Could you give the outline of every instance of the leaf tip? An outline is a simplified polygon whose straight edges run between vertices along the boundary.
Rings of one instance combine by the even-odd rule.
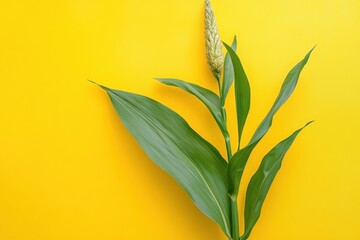
[[[99,85],[97,83],[90,79],[86,79],[91,83],[92,83],[96,85]]]
[[[94,84],[98,86],[104,90],[107,91],[110,89],[106,87],[95,82],[95,81],[88,79],[89,82]]]
[[[223,40],[222,42],[225,47],[228,46]]]
[[[313,120],[309,121],[308,123],[306,123],[304,127],[305,127],[313,123],[315,120]]]
[[[305,61],[306,64],[308,60],[314,49],[316,48],[317,44],[306,54],[306,55],[304,59]]]
[[[233,44],[237,44],[237,37],[238,36],[234,35],[233,42]]]
[[[314,121],[315,120],[310,120],[312,121],[307,122],[303,127],[298,130],[299,131],[303,130],[305,128],[309,125],[313,123]]]
[[[223,41],[222,42],[224,46],[228,52],[232,50],[230,46],[226,43]]]

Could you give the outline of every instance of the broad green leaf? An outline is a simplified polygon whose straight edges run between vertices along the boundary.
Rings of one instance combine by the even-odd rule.
[[[225,57],[224,65],[224,69],[223,84],[221,90],[222,91],[221,98],[221,102],[223,106],[225,103],[228,92],[233,82],[234,78],[234,72],[233,65],[228,52]],[[236,52],[237,47],[237,43],[236,36],[235,36],[232,43],[231,48]]]
[[[251,153],[258,143],[268,131],[271,126],[272,122],[274,116],[281,106],[285,103],[292,93],[296,86],[301,72],[303,68],[307,62],[313,49],[288,73],[285,79],[278,96],[270,110],[255,132],[248,145],[236,153],[234,155],[230,160],[228,167],[229,187],[229,192],[233,195],[237,196],[241,178],[246,164]]]
[[[240,147],[240,143],[243,130],[246,120],[250,107],[250,86],[246,75],[242,65],[239,58],[233,49],[225,43],[223,44],[227,50],[233,65],[234,72],[235,90],[236,108],[237,112],[238,132],[238,150]]]
[[[297,136],[304,127],[311,123],[312,122],[308,122],[303,128],[301,128],[296,131],[290,136],[275,146],[263,159],[258,169],[251,179],[248,186],[246,195],[245,208],[245,231],[243,237],[240,239],[247,239],[260,216],[262,207],[265,199],[272,183],[275,177],[281,166],[283,158],[291,146]]]
[[[220,98],[213,92],[207,89],[192,83],[191,83],[176,79],[162,78],[157,78],[155,79],[167,85],[174,86],[179,88],[195,96],[205,104],[205,105],[209,110],[213,116],[219,127],[224,136],[227,136],[228,134],[222,115],[221,108]]]
[[[160,167],[173,177],[188,193],[199,209],[210,218],[219,224],[226,234],[230,235],[230,222],[229,217],[230,213],[229,204],[229,199],[227,193],[226,162],[215,148],[194,131],[181,116],[167,107],[149,98],[136,94],[110,89],[101,85],[101,87],[107,92],[116,111],[124,124],[132,134],[150,158]]]

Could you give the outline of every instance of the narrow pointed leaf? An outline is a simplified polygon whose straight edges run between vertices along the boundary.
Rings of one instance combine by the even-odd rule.
[[[245,72],[239,58],[233,49],[224,42],[224,45],[227,50],[233,65],[234,72],[235,90],[236,108],[237,112],[238,132],[238,148],[240,148],[240,143],[243,130],[246,120],[250,107],[250,86]]]
[[[250,142],[251,143],[255,142],[263,136],[264,136],[271,126],[273,118],[275,114],[280,108],[288,99],[290,97],[296,86],[301,72],[304,67],[308,61],[309,58],[314,48],[313,47],[306,55],[303,60],[298,63],[288,74],[285,79],[276,100],[268,113],[255,132]]]
[[[221,90],[222,91],[221,98],[222,105],[224,105],[230,88],[233,82],[234,78],[234,71],[233,66],[229,53],[227,53],[225,57],[224,65],[224,69],[223,84]],[[235,36],[232,43],[231,48],[236,52],[237,47],[237,43],[236,36]]]
[[[245,231],[242,239],[247,239],[260,216],[262,207],[265,199],[272,183],[275,177],[281,166],[283,158],[291,146],[297,136],[304,127],[311,123],[311,121],[302,128],[297,130],[290,136],[275,146],[263,159],[257,171],[253,176],[250,181],[247,189],[245,207]]]
[[[227,195],[226,167],[227,163],[215,148],[194,131],[186,122],[183,118],[167,107],[149,98],[135,94],[111,89],[100,86],[107,92],[116,111],[124,124],[132,134],[150,158],[160,167],[173,177],[188,193],[198,208],[211,219],[218,223],[226,234],[230,235],[229,220],[229,199]]]
[[[287,100],[290,97],[296,86],[301,72],[303,68],[307,62],[310,56],[313,49],[304,57],[305,58],[301,61],[289,72],[284,81],[279,94],[276,99],[273,105],[255,132],[248,145],[236,153],[234,155],[231,159],[228,166],[229,188],[230,193],[237,196],[240,182],[245,166],[252,151],[268,131],[270,129],[274,115]]]
[[[232,157],[229,162],[227,171],[229,186],[229,190],[228,188],[229,194],[233,197],[237,197],[239,190],[240,181],[245,167],[250,155],[255,147],[259,141],[258,139],[258,141],[248,145],[245,147],[236,152]]]
[[[167,85],[174,86],[179,88],[195,96],[201,101],[202,101],[211,113],[218,125],[223,135],[225,136],[228,134],[227,131],[225,124],[223,120],[221,109],[221,105],[220,98],[213,92],[207,89],[192,83],[186,82],[182,80],[166,78],[157,78],[155,79]]]

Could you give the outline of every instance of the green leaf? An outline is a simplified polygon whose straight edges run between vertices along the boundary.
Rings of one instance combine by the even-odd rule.
[[[199,209],[210,218],[219,224],[225,233],[230,236],[230,225],[229,214],[230,216],[229,199],[227,193],[226,162],[215,148],[194,131],[181,116],[167,107],[149,98],[136,94],[110,89],[101,85],[101,87],[107,92],[116,111],[124,124],[132,134],[150,158],[160,167],[173,177],[188,193]]]
[[[224,65],[224,69],[223,84],[221,90],[222,91],[221,98],[221,102],[223,106],[225,103],[228,92],[233,82],[234,78],[234,71],[233,66],[229,53],[227,53],[225,57]],[[232,43],[231,47],[236,53],[237,45],[237,41],[236,36],[235,36]]]
[[[312,122],[308,122],[304,127],[297,130],[290,136],[275,146],[263,159],[258,169],[251,179],[248,186],[246,195],[245,208],[245,231],[243,237],[240,239],[247,239],[260,216],[262,207],[265,199],[272,183],[275,177],[281,166],[283,158],[291,146],[295,139],[302,129]]]
[[[306,55],[303,60],[298,63],[288,74],[285,79],[276,100],[268,113],[255,132],[250,142],[251,143],[256,141],[266,134],[272,124],[273,117],[280,108],[288,99],[290,97],[296,86],[301,72],[304,67],[308,61],[309,58],[314,48],[313,47]]]
[[[164,78],[157,78],[155,79],[167,85],[174,86],[179,88],[195,96],[201,101],[202,101],[209,110],[217,123],[223,135],[226,136],[228,135],[227,129],[222,116],[220,98],[213,92],[209,90],[195,84],[176,79]]]
[[[230,160],[228,167],[229,187],[229,191],[233,196],[237,196],[241,178],[246,164],[251,153],[258,143],[268,131],[271,126],[272,122],[274,116],[281,106],[285,103],[292,93],[296,86],[301,72],[303,68],[307,62],[313,49],[288,73],[285,79],[278,96],[270,110],[255,132],[248,145],[233,155],[233,156]]]
[[[232,157],[229,162],[227,172],[229,184],[229,194],[230,194],[232,198],[236,198],[238,194],[240,182],[243,172],[250,155],[252,151],[260,140],[258,140],[258,141],[248,145],[245,147],[236,152]]]
[[[233,49],[225,43],[223,44],[229,53],[234,70],[235,91],[236,107],[237,112],[238,132],[238,150],[240,147],[240,143],[243,130],[246,120],[250,107],[250,86],[246,75],[242,65],[239,58]]]

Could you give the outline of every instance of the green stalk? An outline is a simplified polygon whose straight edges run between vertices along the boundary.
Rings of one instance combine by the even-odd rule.
[[[229,161],[232,156],[232,152],[231,148],[230,137],[227,128],[226,110],[223,104],[223,102],[221,108],[222,113],[223,121],[226,131],[226,133],[224,135],[225,143],[227,152],[227,156],[228,160]],[[216,79],[218,83],[218,87],[219,91],[220,99],[222,99],[222,92],[220,80],[220,77],[216,77]]]
[[[227,153],[228,160],[229,162],[232,156],[231,144],[230,140],[230,136],[227,129],[227,123],[226,110],[224,106],[221,107],[223,108],[221,108],[223,120],[226,131],[224,135],[225,142]]]
[[[238,213],[237,196],[235,197],[231,197],[230,195],[231,206],[230,204],[231,212],[231,239],[229,240],[239,240],[239,222]],[[227,129],[226,109],[225,108],[225,107],[222,102],[222,116],[226,131],[226,134],[224,135],[227,153],[228,161],[230,161],[232,154],[230,139]],[[220,80],[218,77],[217,79],[219,90],[220,97],[222,100],[222,92]]]
[[[233,198],[231,198],[231,231],[232,239],[234,240],[238,240],[239,238],[239,223],[238,212],[237,197]]]

